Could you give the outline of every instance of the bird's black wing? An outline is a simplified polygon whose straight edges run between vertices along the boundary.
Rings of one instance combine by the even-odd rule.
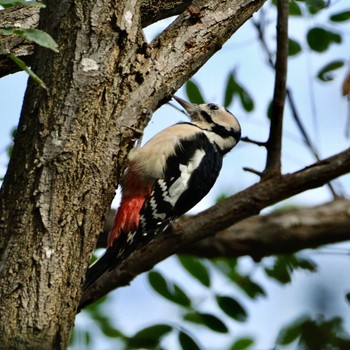
[[[88,269],[84,289],[88,288],[106,271],[114,267],[124,260],[134,251],[147,244],[157,235],[165,230],[171,221],[184,214],[198,203],[210,190],[218,177],[222,164],[222,155],[214,144],[210,143],[204,133],[198,132],[191,138],[183,140],[176,146],[175,153],[167,159],[163,178],[156,181],[150,197],[144,204],[140,212],[140,225],[138,230],[133,232],[123,232],[114,243],[97,262]]]

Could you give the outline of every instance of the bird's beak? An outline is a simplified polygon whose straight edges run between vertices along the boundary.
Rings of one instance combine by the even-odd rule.
[[[189,116],[191,116],[195,115],[198,110],[198,105],[194,104],[192,104],[176,96],[173,96],[174,99],[185,109]]]

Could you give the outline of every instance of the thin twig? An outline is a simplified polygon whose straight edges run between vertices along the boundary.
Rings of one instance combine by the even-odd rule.
[[[312,143],[310,138],[304,126],[296,108],[296,104],[292,96],[290,88],[287,87],[286,90],[287,96],[286,94],[287,100],[291,108],[292,115],[303,138],[305,145],[309,148],[311,152],[314,156],[316,160],[320,160],[317,149]],[[259,40],[262,47],[266,55],[269,64],[275,71],[275,67],[273,61],[273,55],[268,46],[265,39],[264,34],[264,29],[262,24],[262,20],[260,21],[252,21],[258,33]],[[330,190],[334,198],[338,198],[339,196],[330,182],[326,184]]]
[[[287,99],[289,103],[291,110],[291,112],[292,116],[296,123],[303,137],[305,143],[317,161],[321,161],[317,151],[314,146],[311,142],[307,132],[302,123],[298,113],[296,107],[292,94],[291,90],[287,87]],[[332,194],[333,198],[337,198],[339,197],[331,183],[326,183],[329,188]]]
[[[252,168],[247,167],[243,167],[243,169],[244,171],[252,173],[260,177],[262,177],[263,173]]]
[[[266,167],[264,171],[264,176],[268,177],[274,175],[281,175],[281,157],[282,137],[283,115],[285,102],[286,90],[287,67],[288,51],[288,26],[289,4],[289,0],[278,0],[277,3],[278,14],[277,25],[277,49],[275,71],[276,69],[274,92],[272,106],[270,132],[267,144],[267,156]]]
[[[264,142],[253,140],[248,137],[243,137],[242,136],[241,141],[254,144],[260,147],[266,147],[266,142]]]

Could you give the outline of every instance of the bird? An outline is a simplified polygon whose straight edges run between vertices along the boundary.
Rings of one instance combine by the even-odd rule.
[[[107,271],[118,265],[136,250],[146,245],[156,236],[165,231],[172,222],[195,206],[200,200],[206,196],[214,184],[221,170],[223,158],[239,141],[241,137],[241,129],[240,124],[236,117],[227,109],[214,103],[202,104],[193,104],[173,95],[173,98],[183,107],[190,121],[178,123],[167,128],[157,134],[142,147],[136,147],[129,153],[129,163],[122,180],[122,199],[115,217],[114,223],[108,237],[108,246],[104,254],[92,265],[88,268],[83,289],[85,291],[92,285]]]

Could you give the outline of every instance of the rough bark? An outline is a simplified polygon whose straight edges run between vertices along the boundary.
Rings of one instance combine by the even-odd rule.
[[[149,46],[144,40],[141,29],[140,4],[137,0],[114,1],[110,0],[66,0],[58,1],[50,0],[40,16],[39,28],[49,33],[59,43],[60,53],[56,54],[36,47],[33,58],[33,69],[46,83],[48,90],[44,90],[30,81],[27,90],[13,152],[0,194],[0,345],[6,349],[64,349],[67,345],[81,293],[81,283],[98,233],[101,229],[104,215],[113,197],[114,189],[124,168],[127,153],[149,120],[152,111],[168,100],[173,93],[210,58],[235,31],[263,4],[265,0],[209,1],[197,1],[194,5],[201,15],[193,17],[187,10]]]
[[[166,0],[162,1],[148,0],[143,0],[141,3],[141,12],[140,14],[142,27],[145,27],[162,19],[177,15],[184,11],[184,10],[192,2],[188,0]],[[40,7],[12,7],[8,9],[0,12],[0,27],[32,28],[33,29],[38,27]],[[12,53],[24,60],[28,66],[31,66],[34,49],[34,45],[21,38],[9,36],[0,38],[0,42],[7,51]],[[19,67],[4,55],[0,55],[0,77],[19,71]]]

